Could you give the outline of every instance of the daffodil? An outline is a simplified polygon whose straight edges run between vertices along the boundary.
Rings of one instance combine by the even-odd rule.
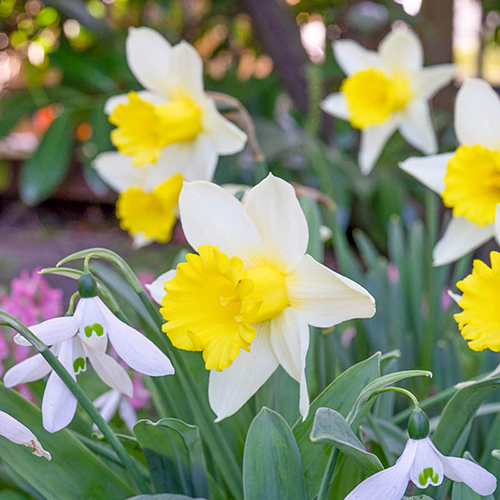
[[[371,317],[375,312],[374,298],[359,285],[327,268],[306,254],[308,239],[307,223],[292,186],[279,178],[270,175],[247,193],[243,204],[221,187],[202,181],[185,184],[180,197],[180,217],[187,240],[198,253],[189,254],[186,262],[158,278],[150,287],[153,297],[162,304],[161,313],[167,321],[163,328],[175,347],[192,351],[203,351],[206,368],[210,370],[209,401],[219,421],[235,413],[265,382],[280,364],[300,385],[300,412],[305,419],[309,408],[305,368],[309,339],[309,326],[328,327],[349,319]]]
[[[438,486],[443,482],[445,476],[456,482],[462,482],[479,495],[485,496],[493,494],[497,486],[497,481],[494,475],[470,460],[454,457],[447,457],[440,453],[428,435],[428,423],[427,418],[420,409],[416,409],[412,415],[424,416],[426,421],[419,426],[412,426],[410,419],[409,431],[410,437],[402,454],[394,466],[372,475],[360,484],[347,496],[344,500],[401,500],[407,488],[410,481],[420,489],[424,489],[431,485]]]
[[[353,40],[340,40],[333,43],[334,54],[338,63],[348,77],[341,84],[340,92],[329,95],[322,103],[322,109],[332,115],[350,122],[352,126],[361,131],[361,142],[358,160],[362,172],[367,174],[372,170],[386,143],[397,129],[408,143],[426,154],[433,154],[437,152],[437,143],[431,119],[428,101],[442,88],[451,82],[456,72],[455,65],[447,64],[423,68],[423,49],[420,41],[413,31],[406,29],[397,29],[389,33],[380,44],[377,52],[367,50]]]
[[[14,443],[33,448],[33,454],[39,457],[43,457],[51,461],[51,454],[44,449],[34,434],[25,426],[8,414],[0,410],[0,435],[6,438]]]
[[[460,145],[454,153],[448,153],[421,158],[411,158],[400,164],[401,168],[441,196],[444,205],[452,209],[452,218],[443,236],[434,249],[434,265],[438,266],[454,262],[490,239],[495,235],[495,219],[497,206],[500,202],[500,130],[497,125],[500,121],[500,98],[487,82],[479,79],[470,79],[465,81],[457,96],[455,111],[455,131]]]
[[[103,382],[113,389],[131,397],[133,393],[132,382],[126,372],[115,359],[105,353],[109,339],[119,357],[129,366],[139,372],[151,376],[161,376],[173,374],[174,370],[169,360],[155,345],[139,332],[121,321],[113,314],[96,294],[95,284],[89,275],[84,275],[80,280],[79,289],[82,296],[73,315],[51,319],[31,327],[31,331],[43,342],[49,346],[62,364],[74,378],[86,369],[88,359]],[[42,411],[44,426],[48,432],[55,432],[67,426],[72,421],[76,411],[77,400],[41,355],[37,354],[15,365],[5,374],[4,383],[9,387],[38,380],[50,374],[42,402]],[[20,345],[31,345],[22,337],[18,335],[13,339]]]
[[[491,267],[479,260],[474,260],[472,273],[456,284],[457,288],[462,292],[462,296],[457,296],[457,303],[463,310],[454,316],[464,339],[468,341],[468,346],[475,351],[489,349],[496,352],[500,352],[500,297],[498,292],[500,285],[500,253],[495,251],[490,254]]]
[[[212,180],[219,156],[233,154],[242,150],[246,142],[246,134],[225,118],[217,111],[215,101],[204,92],[202,60],[194,48],[184,41],[172,47],[160,34],[149,28],[130,28],[126,44],[127,61],[132,72],[146,90],[111,97],[106,103],[105,110],[111,123],[116,126],[111,135],[111,141],[119,151],[101,154],[95,161],[95,167],[102,178],[119,193],[118,212],[122,227],[135,237],[138,243],[169,241],[175,217],[175,211],[182,181]]]

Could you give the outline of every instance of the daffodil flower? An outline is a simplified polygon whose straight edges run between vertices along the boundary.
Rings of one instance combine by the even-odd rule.
[[[355,488],[344,500],[401,500],[407,488],[410,481],[420,489],[424,489],[431,485],[438,486],[443,482],[445,476],[456,482],[462,482],[479,495],[485,496],[493,494],[497,487],[497,481],[494,475],[475,463],[467,459],[443,456],[429,438],[429,426],[427,416],[418,408],[412,412],[408,429],[410,437],[402,454],[394,466],[379,472],[369,477]]]
[[[201,181],[185,184],[180,197],[180,218],[188,242],[199,254],[189,254],[186,262],[158,278],[149,288],[154,298],[162,304],[161,313],[167,321],[163,328],[175,347],[192,351],[203,351],[206,368],[210,370],[209,401],[219,421],[235,413],[265,382],[280,364],[300,385],[300,411],[303,417],[307,417],[309,406],[305,369],[309,340],[309,326],[328,327],[352,318],[370,318],[375,312],[374,299],[363,287],[327,268],[306,254],[308,239],[307,223],[292,186],[279,178],[270,175],[247,193],[243,204],[219,186]]]
[[[246,134],[225,118],[217,110],[214,100],[204,92],[202,60],[194,48],[184,41],[173,47],[157,32],[149,28],[130,28],[126,44],[127,61],[132,72],[146,90],[113,97],[106,102],[105,110],[111,123],[116,126],[111,135],[111,140],[119,152],[108,152],[98,156],[94,164],[100,176],[119,193],[118,212],[122,227],[135,237],[138,243],[169,241],[175,217],[175,211],[182,181],[212,180],[219,156],[233,154],[242,150],[246,142]]]
[[[139,332],[121,321],[113,314],[95,293],[95,286],[88,274],[83,276],[91,286],[86,288],[79,285],[79,289],[82,294],[74,315],[51,319],[31,327],[31,331],[48,346],[52,346],[52,350],[59,360],[73,377],[86,370],[87,358],[99,376],[109,387],[131,397],[133,393],[132,382],[125,371],[115,359],[105,353],[108,343],[108,337],[117,354],[125,363],[138,372],[151,376],[161,376],[173,374],[174,370],[169,360],[155,345]],[[51,372],[51,368],[40,353],[15,365],[5,374],[4,381],[7,388],[41,379],[50,373],[42,404],[42,411],[44,426],[49,432],[55,432],[69,425],[75,414],[77,403],[76,399],[55,372]],[[20,345],[31,345],[21,336],[17,334],[14,340]]]
[[[332,115],[350,122],[353,127],[361,130],[361,142],[358,160],[362,172],[367,174],[372,170],[386,143],[397,129],[408,143],[426,154],[433,154],[437,152],[437,143],[430,114],[428,101],[442,88],[451,82],[456,72],[455,66],[450,64],[433,66],[428,68],[423,68],[423,49],[420,41],[413,31],[406,29],[397,29],[388,34],[380,44],[377,52],[367,50],[353,40],[340,40],[333,43],[334,54],[338,63],[347,76],[341,85],[340,92],[329,95],[322,103],[322,109]]]
[[[400,164],[401,168],[441,196],[444,205],[452,209],[452,218],[443,235],[433,251],[434,265],[439,266],[453,262],[480,246],[495,235],[495,218],[500,197],[500,131],[498,127],[500,120],[500,98],[487,82],[479,79],[468,79],[458,91],[455,110],[455,130],[460,146],[454,153],[448,153],[421,158],[411,158]]]
[[[39,457],[42,457],[51,460],[51,454],[44,449],[34,434],[25,426],[8,414],[0,410],[0,436],[2,436],[14,443],[33,448],[33,454]]]

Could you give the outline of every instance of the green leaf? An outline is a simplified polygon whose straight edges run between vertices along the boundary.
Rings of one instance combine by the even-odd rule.
[[[354,433],[348,423],[341,414],[328,408],[320,408],[316,413],[314,421],[313,429],[311,433],[311,441],[315,443],[326,444],[330,444],[338,448],[340,452],[354,459],[365,475],[369,476],[383,470],[383,466],[377,456],[367,451],[362,443]]]
[[[204,498],[198,498],[194,499],[190,497],[184,495],[170,494],[166,494],[150,495],[143,495],[135,496],[126,500],[205,500]]]
[[[377,353],[368,359],[351,367],[334,380],[311,404],[309,414],[305,421],[299,421],[294,425],[293,430],[301,456],[308,499],[317,496],[323,474],[325,470],[332,446],[320,446],[310,441],[310,434],[312,430],[314,418],[317,410],[322,407],[332,408],[345,417],[351,411],[363,389],[380,376],[380,353]]]
[[[320,229],[322,224],[322,217],[317,202],[311,198],[301,197],[299,201],[306,218],[308,224],[309,234],[309,239],[307,252],[319,262],[323,262],[324,252],[323,243],[321,237]]]
[[[34,113],[38,108],[29,92],[17,92],[11,94],[3,95],[0,101],[0,137],[6,136],[24,116]]]
[[[56,189],[67,173],[71,157],[73,137],[73,115],[71,110],[66,109],[54,120],[44,135],[37,149],[29,159],[25,161],[22,167],[20,181],[20,192],[22,200],[29,205],[36,204],[49,196]]]
[[[253,421],[249,429],[245,446],[243,466],[243,474],[244,496],[245,500],[275,499],[302,500],[306,499],[304,480],[300,456],[296,441],[290,428],[284,419],[277,413],[267,408],[263,408]]]
[[[0,410],[17,418],[35,434],[46,450],[53,454],[50,462],[42,458],[35,457],[28,448],[11,442],[0,436],[0,458],[11,467],[20,478],[47,500],[57,500],[75,498],[86,498],[96,500],[120,500],[128,497],[135,492],[121,477],[93,454],[66,429],[52,435],[43,429],[40,411],[16,392],[0,384]]]
[[[193,496],[208,497],[208,483],[206,465],[199,431],[197,427],[185,423],[179,420],[166,418],[154,423],[148,420],[142,420],[135,425],[134,433],[143,451],[147,461],[153,483],[157,492],[162,492],[166,491]]]
[[[500,388],[500,378],[482,381],[468,386],[458,391],[447,404],[444,409],[433,437],[433,442],[443,455],[452,455],[456,456],[461,454],[464,445],[464,441],[470,430],[470,425],[482,403],[492,394]]]

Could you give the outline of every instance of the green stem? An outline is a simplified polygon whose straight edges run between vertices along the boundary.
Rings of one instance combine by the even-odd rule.
[[[371,395],[371,398],[376,396],[381,393],[388,392],[397,392],[403,394],[407,396],[412,400],[413,404],[416,408],[420,406],[418,399],[409,391],[403,388],[397,387],[385,387],[387,388],[382,388],[378,390]]]
[[[129,472],[140,492],[145,493],[150,493],[149,486],[137,468],[134,462],[108,424],[99,412],[94,406],[90,399],[58,359],[46,345],[42,342],[23,324],[15,317],[3,311],[0,311],[0,324],[12,328],[30,342],[33,346],[44,358],[54,371],[68,388],[96,425],[105,437],[116,453],[124,466]]]
[[[325,500],[328,498],[328,494],[334,471],[339,453],[338,448],[334,448],[331,453],[329,458],[325,472],[323,476],[319,492],[316,500]]]

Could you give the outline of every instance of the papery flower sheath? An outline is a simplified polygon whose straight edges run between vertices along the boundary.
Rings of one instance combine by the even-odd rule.
[[[17,420],[8,414],[0,410],[0,435],[17,444],[32,447],[34,455],[51,460],[51,454],[44,449],[34,434],[25,426]]]
[[[105,152],[96,159],[94,165],[100,175],[119,195],[117,214],[123,229],[128,231],[136,240],[137,244],[143,244],[153,241],[165,242],[169,240],[176,215],[175,211],[182,181],[212,180],[219,156],[233,154],[242,150],[246,142],[246,134],[220,114],[217,110],[214,100],[205,93],[203,83],[203,67],[201,58],[193,47],[184,41],[173,47],[157,32],[149,28],[130,28],[126,44],[127,61],[132,72],[146,90],[112,97],[106,104],[105,109],[111,123],[116,126],[111,135],[111,140],[119,152]]]
[[[448,153],[422,158],[411,158],[401,163],[401,168],[441,196],[444,205],[452,209],[452,217],[442,237],[437,243],[433,253],[434,265],[439,266],[453,262],[480,246],[495,235],[495,218],[500,198],[500,130],[498,126],[500,122],[500,98],[487,82],[479,79],[468,79],[458,91],[455,109],[455,131],[460,145],[454,153]]]
[[[94,292],[86,294],[79,285],[82,296],[78,304],[74,315],[51,319],[29,328],[39,339],[50,347],[59,360],[73,377],[86,370],[88,359],[100,378],[111,388],[131,397],[133,393],[132,382],[123,367],[113,358],[105,353],[109,340],[119,357],[129,366],[138,372],[151,376],[161,376],[173,374],[174,369],[168,358],[148,339],[142,334],[117,318]],[[42,411],[44,426],[49,432],[55,432],[67,426],[72,420],[76,410],[77,400],[58,376],[41,355],[38,354],[19,363],[6,372],[4,382],[7,388],[41,379],[50,373],[42,404]],[[21,345],[29,345],[21,335],[16,335],[15,342]],[[89,278],[88,282],[92,284],[92,278],[87,274],[79,280]]]
[[[442,88],[451,82],[456,72],[455,66],[451,64],[440,65],[423,68],[423,49],[420,41],[412,30],[399,28],[389,33],[380,44],[377,52],[367,50],[353,40],[338,40],[333,43],[333,49],[337,62],[348,77],[341,84],[340,92],[329,95],[322,103],[322,109],[332,115],[350,122],[353,127],[361,130],[361,142],[358,160],[363,173],[368,174],[376,163],[386,143],[396,130],[399,130],[406,141],[419,150],[427,154],[437,153],[437,143],[430,114],[428,101]]]
[[[193,351],[203,351],[206,368],[210,370],[209,399],[218,421],[234,414],[267,380],[280,364],[300,385],[300,412],[304,418],[308,415],[309,403],[305,373],[306,356],[309,344],[309,326],[328,327],[352,318],[370,318],[375,312],[374,299],[363,287],[327,268],[306,254],[308,239],[307,223],[292,186],[279,178],[270,175],[248,192],[243,204],[222,188],[213,184],[201,181],[185,184],[180,197],[180,215],[183,229],[189,243],[199,253],[187,255],[187,262],[161,276],[149,288],[155,300],[161,301],[161,313],[167,321],[163,328],[175,347]]]

